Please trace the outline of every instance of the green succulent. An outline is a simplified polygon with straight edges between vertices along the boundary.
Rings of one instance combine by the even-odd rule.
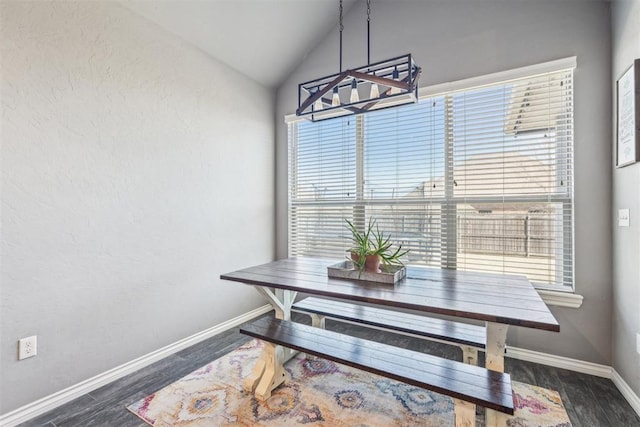
[[[345,219],[348,229],[351,233],[352,246],[346,251],[357,256],[355,260],[352,255],[351,260],[359,271],[364,270],[366,257],[370,255],[379,255],[387,271],[389,266],[402,266],[404,265],[400,258],[408,253],[408,250],[402,250],[402,245],[398,245],[397,249],[392,250],[393,243],[391,241],[391,235],[386,235],[380,231],[378,226],[373,218],[370,218],[367,226],[363,232],[360,232],[351,221]]]

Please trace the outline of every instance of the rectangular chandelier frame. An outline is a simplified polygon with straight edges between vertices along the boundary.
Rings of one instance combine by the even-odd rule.
[[[417,102],[418,98],[418,87],[417,82],[421,73],[421,68],[415,64],[411,54],[401,56],[370,64],[302,83],[298,84],[298,107],[296,111],[296,115],[313,121],[317,121],[347,115],[359,114],[371,111]],[[378,85],[378,96],[371,97],[371,90],[372,85]],[[349,95],[352,90],[358,90],[358,95],[355,103]],[[340,100],[337,106],[334,100],[336,95],[336,90]],[[361,96],[366,90],[366,96]]]

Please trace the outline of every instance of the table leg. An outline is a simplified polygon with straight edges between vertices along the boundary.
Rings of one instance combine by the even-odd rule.
[[[255,289],[267,299],[269,303],[273,306],[275,310],[276,318],[286,320],[290,320],[291,316],[291,307],[293,304],[297,295],[297,292],[293,291],[278,289],[273,290],[270,288],[258,286],[254,286]]]
[[[496,371],[504,372],[504,356],[506,345],[506,338],[508,327],[509,325],[490,322],[486,322],[486,332],[487,336],[486,349],[486,368]]]
[[[485,367],[495,371],[504,372],[504,356],[506,345],[506,340],[508,325],[490,322],[486,322],[486,332],[487,336],[486,345],[486,362]],[[501,412],[486,408],[486,427],[502,427],[507,425],[506,423],[509,416]]]
[[[250,375],[244,381],[244,389],[248,392],[253,393],[258,400],[263,401],[269,398],[273,389],[279,386],[284,381],[285,375],[284,364],[298,353],[294,350],[277,345],[268,342],[264,342],[264,348]],[[263,287],[255,286],[259,293],[266,297],[275,310],[276,319],[291,320],[291,307],[296,299],[297,292],[277,289],[273,290],[269,288]]]

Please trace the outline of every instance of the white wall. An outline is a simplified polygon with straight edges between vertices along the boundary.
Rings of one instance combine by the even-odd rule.
[[[0,414],[9,411],[264,304],[252,288],[220,281],[219,274],[274,258],[274,165],[274,94],[114,2],[1,1],[2,184],[0,390]],[[40,354],[34,358],[17,362],[17,339],[37,334]]]
[[[604,1],[510,0],[393,0],[373,0],[372,5],[372,62],[411,52],[423,70],[420,85],[427,86],[530,65],[576,55],[578,62],[575,78],[575,239],[576,290],[585,297],[581,309],[551,307],[562,328],[559,334],[529,330],[525,328],[510,328],[508,343],[514,346],[604,364],[611,364],[611,218],[610,197],[611,175],[610,4]],[[277,118],[294,113],[297,103],[297,83],[338,72],[338,32],[336,28],[307,58],[277,91]],[[280,258],[287,254],[287,150],[286,127],[281,120],[277,124],[276,182],[277,202],[277,253]],[[360,0],[346,16],[344,22],[344,69],[366,64],[366,5]]]
[[[640,163],[613,170],[613,214],[615,219],[618,209],[630,208],[630,227],[624,229],[613,225],[613,264],[614,268],[613,287],[613,367],[634,391],[636,395],[640,395],[640,356],[636,351],[636,334],[640,334]],[[615,82],[635,59],[640,59],[640,0],[617,0],[612,3],[613,54],[612,59],[612,91],[615,90]],[[615,133],[616,119],[614,109],[613,120]],[[615,147],[615,134],[611,146]]]

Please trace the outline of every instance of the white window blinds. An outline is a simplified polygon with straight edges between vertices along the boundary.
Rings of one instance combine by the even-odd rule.
[[[339,118],[314,123],[310,122],[300,122],[289,126],[289,202],[289,223],[290,227],[289,250],[292,256],[334,256],[342,257],[345,249],[344,218],[352,218],[354,205],[356,198],[356,126],[353,118]]]
[[[448,92],[422,99],[418,104],[319,122],[289,123],[289,256],[326,256],[343,258],[349,245],[349,234],[345,227],[345,217],[361,228],[373,217],[381,229],[410,252],[405,261],[409,263],[476,271],[488,271],[527,275],[538,287],[573,287],[573,69],[566,69],[474,88]]]

